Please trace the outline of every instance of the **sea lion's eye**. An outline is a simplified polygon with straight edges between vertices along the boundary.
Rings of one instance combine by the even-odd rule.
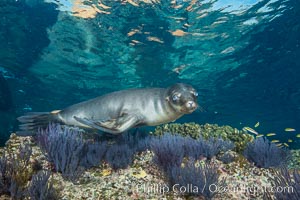
[[[172,97],[173,102],[174,101],[178,101],[180,97],[180,95],[178,94],[174,94]]]
[[[192,92],[195,97],[199,96],[197,95],[199,94],[195,91]]]

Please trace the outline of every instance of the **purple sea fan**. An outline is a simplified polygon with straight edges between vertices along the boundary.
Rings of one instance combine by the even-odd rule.
[[[200,137],[196,140],[192,138],[188,137],[186,137],[184,148],[185,148],[185,156],[187,156],[197,160],[198,159],[202,156],[208,158],[206,159],[210,159],[214,156],[218,154],[222,151],[225,152],[234,148],[234,144],[230,141],[225,141],[221,138],[215,138],[211,137],[207,139],[207,140],[202,137]]]
[[[105,141],[100,141],[96,142],[86,142],[85,145],[85,151],[83,157],[83,159],[81,159],[81,165],[87,168],[98,166],[99,166],[104,159],[105,159],[105,155],[107,151],[108,147],[107,142]]]
[[[151,150],[155,153],[154,160],[155,163],[164,170],[166,170],[170,165],[173,166],[180,166],[184,157],[184,147],[186,138],[176,135],[171,135],[170,133],[166,133],[160,137],[156,137],[152,138],[150,142],[150,146]]]
[[[253,142],[249,143],[243,153],[243,154],[247,159],[248,161],[252,162],[258,167],[267,168],[274,167],[278,167],[287,163],[288,160],[290,155],[290,151],[286,149],[277,147],[275,144],[270,142],[267,138],[261,137],[256,139]]]
[[[8,157],[4,152],[2,156],[0,156],[0,195],[3,194],[9,194],[9,188],[11,184],[12,168],[11,163]]]
[[[40,129],[37,134],[37,139],[38,143],[47,155],[50,161],[54,163],[56,171],[61,172],[63,177],[70,180],[74,181],[78,179],[83,172],[84,168],[80,165],[82,160],[86,154],[85,144],[82,137],[82,132],[80,129],[72,127],[63,127],[58,124],[49,124],[46,130]]]
[[[37,174],[33,175],[31,182],[27,190],[28,196],[31,198],[29,199],[38,200],[43,200],[45,199],[50,200],[54,200],[58,199],[58,193],[53,186],[53,183],[50,181],[49,180],[51,173],[52,172],[46,171],[39,171]]]
[[[110,165],[114,170],[128,167],[133,162],[134,150],[127,144],[112,144],[107,150],[105,159]]]
[[[225,188],[226,185],[225,178],[220,178],[220,174],[218,172],[218,166],[214,164],[206,162],[204,164],[200,164],[199,167],[196,167],[194,162],[190,160],[184,167],[180,166],[169,166],[167,171],[168,179],[169,177],[169,182],[173,189],[175,193],[180,193],[184,195],[189,195],[196,196],[200,195],[205,197],[205,199],[211,199],[220,192],[219,188]]]

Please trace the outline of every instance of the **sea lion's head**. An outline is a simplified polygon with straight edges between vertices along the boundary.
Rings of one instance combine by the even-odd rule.
[[[190,85],[181,83],[177,83],[168,88],[167,96],[166,99],[169,103],[172,108],[178,113],[187,114],[191,113],[196,110],[198,106],[197,99],[198,94],[196,90]]]

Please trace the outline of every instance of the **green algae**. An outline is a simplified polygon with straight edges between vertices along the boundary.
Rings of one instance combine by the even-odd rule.
[[[296,150],[291,150],[291,155],[288,166],[289,169],[295,169],[299,170],[300,168],[300,150],[298,149]]]
[[[229,140],[233,142],[234,142],[235,146],[234,150],[237,152],[241,153],[249,142],[253,141],[254,137],[246,132],[245,131],[236,129],[229,126],[219,126],[215,124],[206,124],[202,125],[192,122],[190,123],[185,123],[181,124],[177,123],[166,124],[159,126],[156,127],[154,131],[154,132],[149,133],[158,136],[160,136],[167,132],[168,133],[170,133],[174,135],[179,135],[193,137],[191,138],[197,139],[201,136],[206,139],[210,137],[214,137],[215,138],[220,137],[225,140]]]

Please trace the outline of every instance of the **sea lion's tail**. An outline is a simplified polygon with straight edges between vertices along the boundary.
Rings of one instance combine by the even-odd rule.
[[[39,128],[46,128],[49,124],[51,122],[56,123],[54,122],[59,122],[57,112],[29,112],[31,113],[27,113],[23,116],[18,117],[17,120],[22,124],[18,125],[20,130],[16,132],[16,134],[22,136],[26,136],[35,135],[37,132]]]

